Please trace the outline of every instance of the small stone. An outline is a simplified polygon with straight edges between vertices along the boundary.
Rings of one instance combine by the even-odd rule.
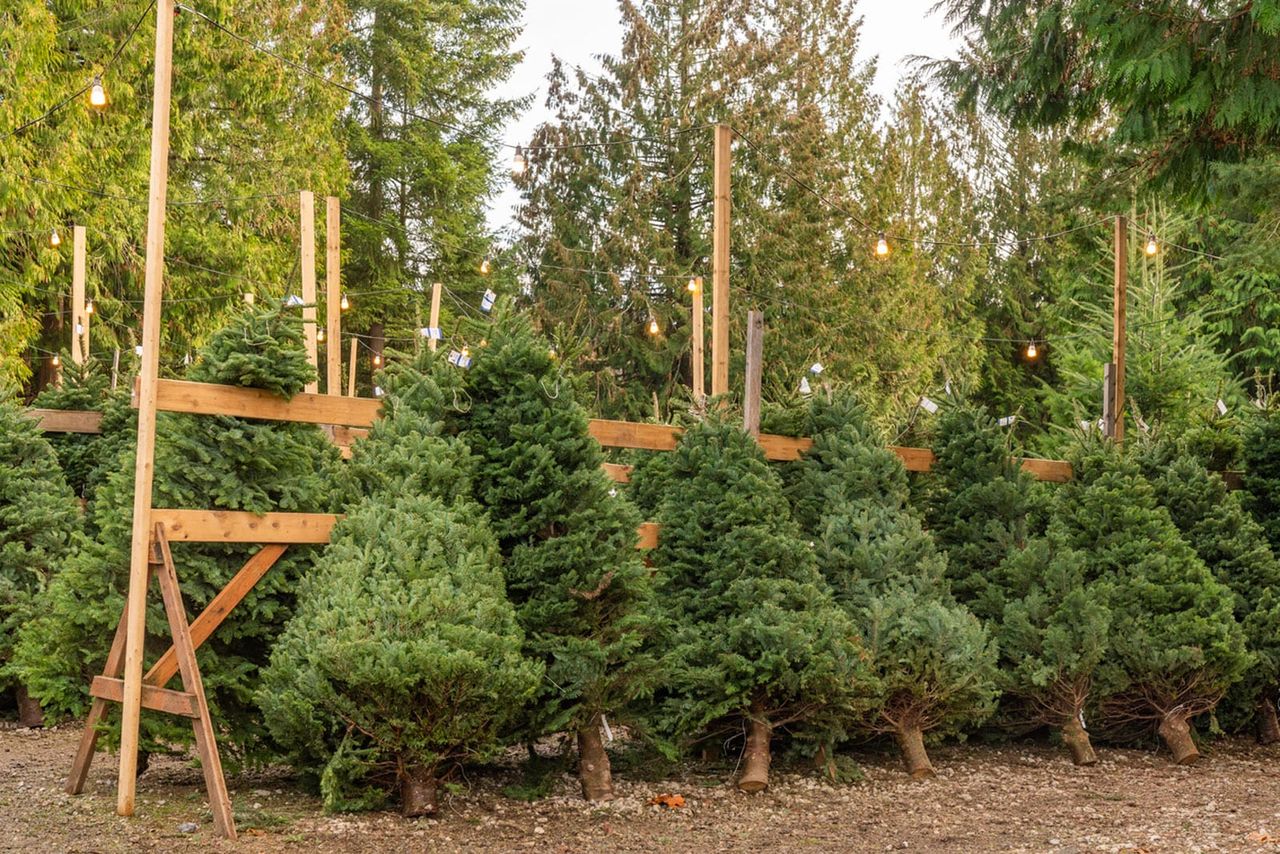
[[[186,822],[178,825],[178,832],[185,834],[190,834],[196,832],[198,829],[198,825],[194,822]]]
[[[535,834],[545,834],[546,831],[545,828],[539,825],[540,826],[535,826],[534,831]]]

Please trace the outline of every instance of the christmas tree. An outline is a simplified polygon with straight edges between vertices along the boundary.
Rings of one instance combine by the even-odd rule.
[[[1243,479],[1244,499],[1248,508],[1262,527],[1273,550],[1280,550],[1280,415],[1268,410],[1253,421],[1246,433],[1248,437],[1244,444],[1243,460],[1245,472]]]
[[[16,689],[21,720],[28,726],[41,723],[40,707],[30,700],[22,673],[8,668],[19,630],[38,613],[36,601],[70,548],[73,536],[81,527],[80,509],[57,464],[55,452],[34,421],[25,415],[14,400],[0,398],[0,689]]]
[[[46,387],[32,402],[33,407],[60,410],[96,411],[102,409],[108,392],[107,379],[98,369],[95,361],[91,360],[79,365],[65,358],[60,383]],[[50,433],[48,438],[55,451],[67,481],[77,496],[87,500],[92,499],[100,470],[101,434],[73,433]]]
[[[749,793],[767,787],[773,733],[783,728],[823,747],[842,737],[848,720],[861,709],[862,697],[873,693],[853,624],[834,601],[815,564],[812,550],[791,518],[778,473],[769,466],[756,442],[738,427],[716,421],[690,427],[671,456],[665,492],[658,516],[663,532],[653,560],[659,574],[659,600],[670,629],[661,641],[666,651],[667,688],[660,707],[660,728],[681,746],[745,730],[746,740],[738,786]]]
[[[334,473],[340,463],[336,449],[315,425],[260,421],[223,416],[158,415],[153,506],[251,511],[323,512],[333,510]],[[14,669],[47,708],[64,716],[84,713],[89,679],[100,670],[124,604],[128,576],[133,494],[133,453],[120,453],[120,465],[99,488],[90,512],[94,538],[84,537],[39,602],[39,616],[22,630],[15,653]],[[297,581],[312,562],[314,549],[292,546],[197,653],[213,716],[226,727],[230,756],[260,757],[272,753],[252,695],[272,643],[292,611]],[[286,397],[299,392],[315,372],[307,361],[299,320],[271,311],[243,310],[230,325],[215,334],[188,376],[192,380],[264,389]],[[186,606],[193,614],[201,611],[256,550],[250,545],[173,543],[172,550]],[[191,739],[191,730],[170,717],[143,716],[143,749],[154,751]],[[152,660],[169,645],[159,596],[149,602],[147,658]]]
[[[895,737],[911,775],[919,780],[934,774],[924,743],[926,733],[935,738],[957,734],[985,719],[995,707],[995,648],[982,624],[951,596],[946,578],[946,560],[907,503],[909,486],[904,468],[896,456],[884,448],[857,403],[844,399],[813,402],[809,422],[814,445],[789,471],[789,492],[804,530],[814,538],[819,565],[843,608],[866,633],[867,653],[881,690],[875,708],[857,721],[861,730]]]
[[[1260,526],[1244,509],[1237,494],[1228,491],[1221,477],[1209,470],[1179,442],[1167,440],[1144,444],[1137,457],[1160,505],[1167,509],[1174,524],[1219,581],[1233,591],[1234,615],[1244,629],[1250,651],[1257,659],[1241,681],[1232,686],[1217,717],[1233,728],[1254,719],[1259,741],[1266,745],[1280,740],[1280,723],[1277,719],[1277,699],[1280,692],[1280,565]]]
[[[572,379],[525,318],[500,308],[485,346],[475,349],[465,382],[466,412],[450,408],[444,423],[466,442],[478,459],[473,492],[490,516],[505,562],[507,588],[526,636],[525,655],[545,663],[547,677],[525,725],[527,738],[568,729],[576,733],[583,796],[592,801],[612,798],[611,770],[601,733],[609,715],[621,721],[633,713],[635,701],[649,694],[655,674],[653,661],[643,648],[651,629],[651,583],[635,546],[639,515],[602,471],[603,453],[589,433],[587,413],[577,401]]]
[[[1117,740],[1148,735],[1153,725],[1180,765],[1199,758],[1190,727],[1195,716],[1212,710],[1231,685],[1240,680],[1254,661],[1246,648],[1244,634],[1233,613],[1234,599],[1185,541],[1132,458],[1117,449],[1098,443],[1088,447],[1073,460],[1076,479],[1062,487],[1057,509],[1065,542],[1086,556],[1085,584],[1105,589],[1112,616],[1110,651],[1098,668],[1094,694],[1101,725]]]

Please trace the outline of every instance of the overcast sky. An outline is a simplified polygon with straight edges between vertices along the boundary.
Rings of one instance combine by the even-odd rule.
[[[621,36],[620,18],[615,0],[526,0],[525,30],[517,45],[526,51],[522,66],[499,94],[513,96],[535,93],[533,107],[508,127],[503,138],[516,143],[529,138],[536,126],[548,116],[543,105],[545,98],[545,77],[550,68],[553,54],[569,65],[580,65],[593,72],[600,68],[595,55],[617,52]],[[940,17],[929,13],[935,0],[862,0],[858,8],[865,19],[859,44],[865,59],[879,57],[876,91],[884,97],[891,96],[905,70],[902,61],[910,55],[948,56],[955,45]],[[509,225],[518,195],[510,188],[495,199],[490,211],[490,227],[497,231]]]

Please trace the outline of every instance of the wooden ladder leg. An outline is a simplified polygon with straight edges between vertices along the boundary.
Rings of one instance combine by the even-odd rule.
[[[86,782],[98,738],[98,725],[106,712],[107,700],[95,697],[92,702],[80,743],[75,755],[65,790],[68,794],[76,795],[81,793]],[[125,603],[103,671],[103,676],[119,678],[123,670],[123,664],[126,634],[127,602]]]
[[[196,660],[187,617],[168,543],[161,525],[156,525],[155,536],[164,561],[156,570],[172,635],[184,690],[194,696],[199,716],[193,720],[195,740],[204,776],[215,827],[223,837],[236,840],[235,823],[201,677]]]

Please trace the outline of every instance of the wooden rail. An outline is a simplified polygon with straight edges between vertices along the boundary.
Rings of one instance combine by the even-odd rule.
[[[29,417],[37,421],[44,432],[78,433],[93,434],[101,432],[102,413],[95,411],[77,411],[30,408],[22,411]]]

